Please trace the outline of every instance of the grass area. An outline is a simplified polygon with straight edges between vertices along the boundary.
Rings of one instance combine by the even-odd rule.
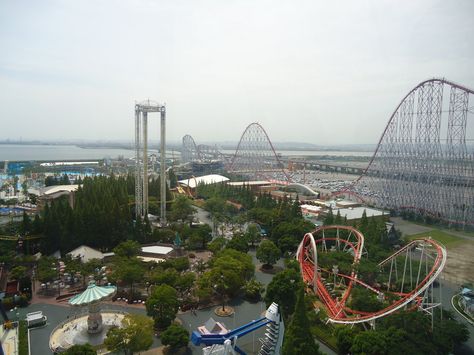
[[[29,351],[28,350],[28,335],[27,322],[23,320],[19,322],[19,355],[28,355]]]
[[[405,237],[409,240],[420,238],[430,237],[435,240],[443,244],[447,247],[454,247],[467,241],[456,236],[450,234],[444,231],[433,229],[433,230],[426,232],[416,234]]]
[[[454,232],[457,234],[458,234],[473,238],[474,240],[474,231],[469,231],[458,229],[456,229],[455,227],[451,230]],[[423,223],[419,221],[413,221],[405,219],[404,220],[404,221],[412,223],[418,225],[430,228],[434,228],[435,227],[431,224]],[[434,230],[439,230],[445,232],[449,234],[449,229],[448,231],[447,227],[445,227],[441,229],[436,229]]]

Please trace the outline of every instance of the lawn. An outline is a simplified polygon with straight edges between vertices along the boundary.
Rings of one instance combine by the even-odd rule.
[[[418,238],[423,238],[430,237],[435,240],[438,241],[443,244],[447,247],[451,247],[456,246],[465,242],[467,241],[463,239],[452,235],[440,230],[437,230],[433,229],[433,230],[426,232],[421,233],[407,236],[407,239],[410,240]]]
[[[29,351],[28,346],[28,335],[27,322],[23,320],[19,322],[19,355],[28,355]]]

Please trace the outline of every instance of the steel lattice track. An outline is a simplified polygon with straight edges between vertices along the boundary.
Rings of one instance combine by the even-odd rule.
[[[445,247],[430,238],[417,239],[412,241],[379,264],[380,269],[386,267],[390,264],[390,276],[387,290],[369,285],[358,278],[356,267],[361,259],[364,248],[364,236],[353,227],[336,225],[321,227],[305,235],[298,248],[296,257],[300,265],[303,279],[306,284],[312,288],[326,308],[329,319],[332,323],[351,324],[369,322],[386,316],[403,308],[408,307],[414,308],[419,307],[423,308],[423,301],[427,297],[425,292],[431,287],[442,271],[446,263],[447,255]],[[327,247],[329,243],[339,249],[350,251],[353,256],[353,269],[349,276],[339,272],[334,276],[345,281],[345,290],[341,297],[337,298],[332,297],[324,282],[322,272],[331,273],[326,270],[322,270],[318,264],[318,253],[327,252]],[[363,287],[375,293],[380,297],[385,298],[384,294],[391,294],[395,299],[391,304],[378,312],[366,312],[349,308],[346,304],[352,291],[355,286]],[[400,291],[395,291],[391,289],[390,279],[392,275],[392,269],[397,267],[397,257],[404,266]],[[420,260],[416,281],[413,284],[413,271],[411,266],[413,260]],[[408,260],[410,260],[410,277],[408,277]],[[329,237],[325,236],[331,232],[336,236]],[[421,249],[421,257],[416,253]],[[399,282],[398,272],[394,271]],[[424,264],[427,271],[421,269]],[[406,288],[412,288],[408,292]]]

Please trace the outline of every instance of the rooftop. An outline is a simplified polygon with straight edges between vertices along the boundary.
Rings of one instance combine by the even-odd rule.
[[[347,220],[351,220],[358,219],[362,218],[362,216],[365,209],[367,217],[374,217],[386,215],[389,215],[389,212],[372,208],[366,207],[355,207],[353,208],[344,208],[336,209],[332,212],[335,216],[339,210],[339,212],[342,218],[347,217]]]
[[[179,184],[187,186],[191,188],[196,188],[200,183],[209,184],[218,183],[222,182],[229,181],[229,178],[226,177],[221,175],[215,174],[209,174],[211,175],[207,175],[198,177],[194,177],[187,179],[178,181]]]
[[[147,247],[142,247],[141,250],[144,253],[156,254],[165,255],[173,251],[173,248],[172,247],[160,246],[145,246]]]

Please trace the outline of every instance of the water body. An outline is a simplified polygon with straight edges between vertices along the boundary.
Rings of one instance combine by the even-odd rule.
[[[5,160],[12,161],[57,160],[81,160],[88,159],[95,160],[102,159],[105,157],[117,157],[121,155],[125,157],[132,157],[134,154],[133,150],[108,148],[83,148],[73,145],[31,145],[9,144],[0,144],[0,162]]]
[[[341,157],[345,156],[362,157],[371,157],[373,154],[373,152],[363,151],[342,151],[334,150],[336,151],[324,150],[317,151],[315,150],[276,150],[276,153],[280,154],[283,156],[332,156]],[[221,152],[225,154],[234,154],[236,150],[222,150]]]
[[[130,149],[110,148],[84,148],[74,145],[42,145],[0,144],[0,161],[44,161],[52,160],[56,161],[65,160],[99,160],[107,157],[114,158],[121,156],[125,158],[132,158],[135,154],[134,150]],[[167,158],[179,157],[179,152],[175,152],[167,151]],[[157,154],[157,150],[149,149],[149,154],[153,153]]]

